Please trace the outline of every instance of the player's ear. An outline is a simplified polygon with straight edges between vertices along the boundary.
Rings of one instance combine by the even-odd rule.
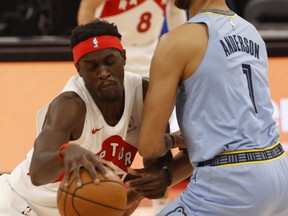
[[[124,63],[125,66],[126,64],[126,51],[124,48],[121,52],[121,55],[123,59]]]
[[[81,76],[80,67],[79,62],[75,62],[77,63],[74,63],[74,65],[79,75]]]

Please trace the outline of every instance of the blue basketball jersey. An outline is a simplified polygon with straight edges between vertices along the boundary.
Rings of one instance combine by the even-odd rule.
[[[200,65],[192,76],[181,82],[179,86],[176,106],[178,119],[180,128],[187,143],[191,162],[195,165],[199,162],[213,158],[218,154],[222,152],[245,149],[264,148],[272,145],[277,142],[279,135],[278,127],[272,117],[273,108],[270,97],[270,92],[268,82],[267,66],[268,60],[265,44],[255,27],[233,12],[213,11],[206,10],[191,18],[187,23],[204,23],[208,26],[209,39],[207,49],[203,59]]]

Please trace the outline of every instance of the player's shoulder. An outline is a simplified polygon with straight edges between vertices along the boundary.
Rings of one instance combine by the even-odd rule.
[[[177,55],[178,50],[180,52],[185,52],[193,50],[196,51],[203,45],[204,46],[208,39],[208,30],[206,25],[201,23],[202,24],[196,23],[186,23],[181,25],[169,32],[165,34],[160,37],[159,43],[157,48],[165,50],[166,52],[170,52],[170,51],[176,55]]]
[[[63,92],[54,98],[51,102],[49,106],[49,107],[53,109],[64,108],[66,107],[70,109],[73,107],[74,109],[85,110],[86,108],[85,102],[82,99],[76,92],[70,91],[66,91],[68,92]]]
[[[56,98],[52,101],[56,101],[60,102],[65,101],[63,102],[69,101],[71,102],[76,101],[74,102],[81,100],[79,101],[83,100],[81,98],[76,92],[72,91],[68,91],[60,93],[57,97],[54,97]]]
[[[199,36],[207,35],[208,33],[208,29],[206,25],[202,23],[186,23],[184,24],[183,24],[161,36],[160,40],[167,40],[172,42],[173,41],[177,43],[178,44],[182,44],[188,41],[193,41],[193,39],[195,39],[199,38]]]

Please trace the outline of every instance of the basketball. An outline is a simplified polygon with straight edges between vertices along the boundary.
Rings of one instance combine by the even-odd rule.
[[[108,169],[109,177],[105,178],[102,173],[98,173],[98,177],[100,181],[100,184],[95,184],[92,179],[87,170],[81,169],[80,175],[82,183],[82,187],[77,187],[73,174],[70,176],[68,188],[64,186],[64,181],[62,180],[59,187],[57,195],[57,205],[61,216],[88,216],[92,215],[103,216],[122,216],[126,208],[127,200],[126,190],[123,183],[120,179],[112,170]]]

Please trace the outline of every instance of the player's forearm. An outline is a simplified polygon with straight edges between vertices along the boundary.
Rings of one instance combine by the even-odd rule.
[[[51,134],[47,131],[43,130],[40,134],[35,140],[34,149],[29,169],[31,180],[34,185],[42,185],[50,183],[56,180],[62,173],[64,169],[63,162],[60,161],[58,155],[59,151],[59,147],[55,145],[55,148],[51,148],[52,145],[57,142]]]
[[[176,131],[178,132],[171,133],[170,135],[173,140],[173,148],[185,148],[187,147],[185,142],[184,141],[182,134],[180,131]]]
[[[172,174],[173,178],[172,180],[172,184],[170,185],[175,185],[180,182],[188,178],[192,175],[193,169],[193,168],[189,160],[189,158],[187,152],[183,151],[181,151],[176,155],[174,157],[173,167]]]
[[[37,186],[47,184],[55,181],[62,174],[63,170],[63,163],[60,162],[58,158],[58,152],[46,152],[48,153],[43,153],[33,157],[31,163],[29,171],[32,183]]]
[[[139,145],[138,148],[139,153],[143,158],[150,159],[154,159],[162,157],[166,155],[169,150],[173,147],[173,141],[172,137],[168,134],[165,134],[164,139],[162,137],[162,139],[158,141],[156,139],[152,139],[150,142],[149,137],[146,142],[146,138],[142,140],[140,139]],[[142,143],[149,143],[149,145],[145,145]],[[141,144],[141,148],[140,146]]]
[[[145,197],[143,197],[138,193],[137,193],[130,189],[128,189],[127,192],[127,208],[131,207],[135,202],[136,201],[140,201]]]
[[[94,15],[95,11],[93,11],[90,9],[81,9],[78,13],[77,19],[78,25],[85,24],[95,19]]]
[[[130,189],[128,189],[127,194],[127,206],[125,211],[123,215],[124,216],[128,216],[132,215],[134,211],[135,211],[144,197],[143,197],[138,193],[137,193]]]
[[[95,19],[95,12],[96,10],[104,0],[81,0],[78,10],[77,20],[78,24],[78,25],[83,24],[85,24]]]
[[[177,8],[174,4],[174,0],[170,0],[170,1],[167,7],[166,14],[168,29],[171,30],[182,24],[186,22],[187,18],[186,12],[183,10]]]

